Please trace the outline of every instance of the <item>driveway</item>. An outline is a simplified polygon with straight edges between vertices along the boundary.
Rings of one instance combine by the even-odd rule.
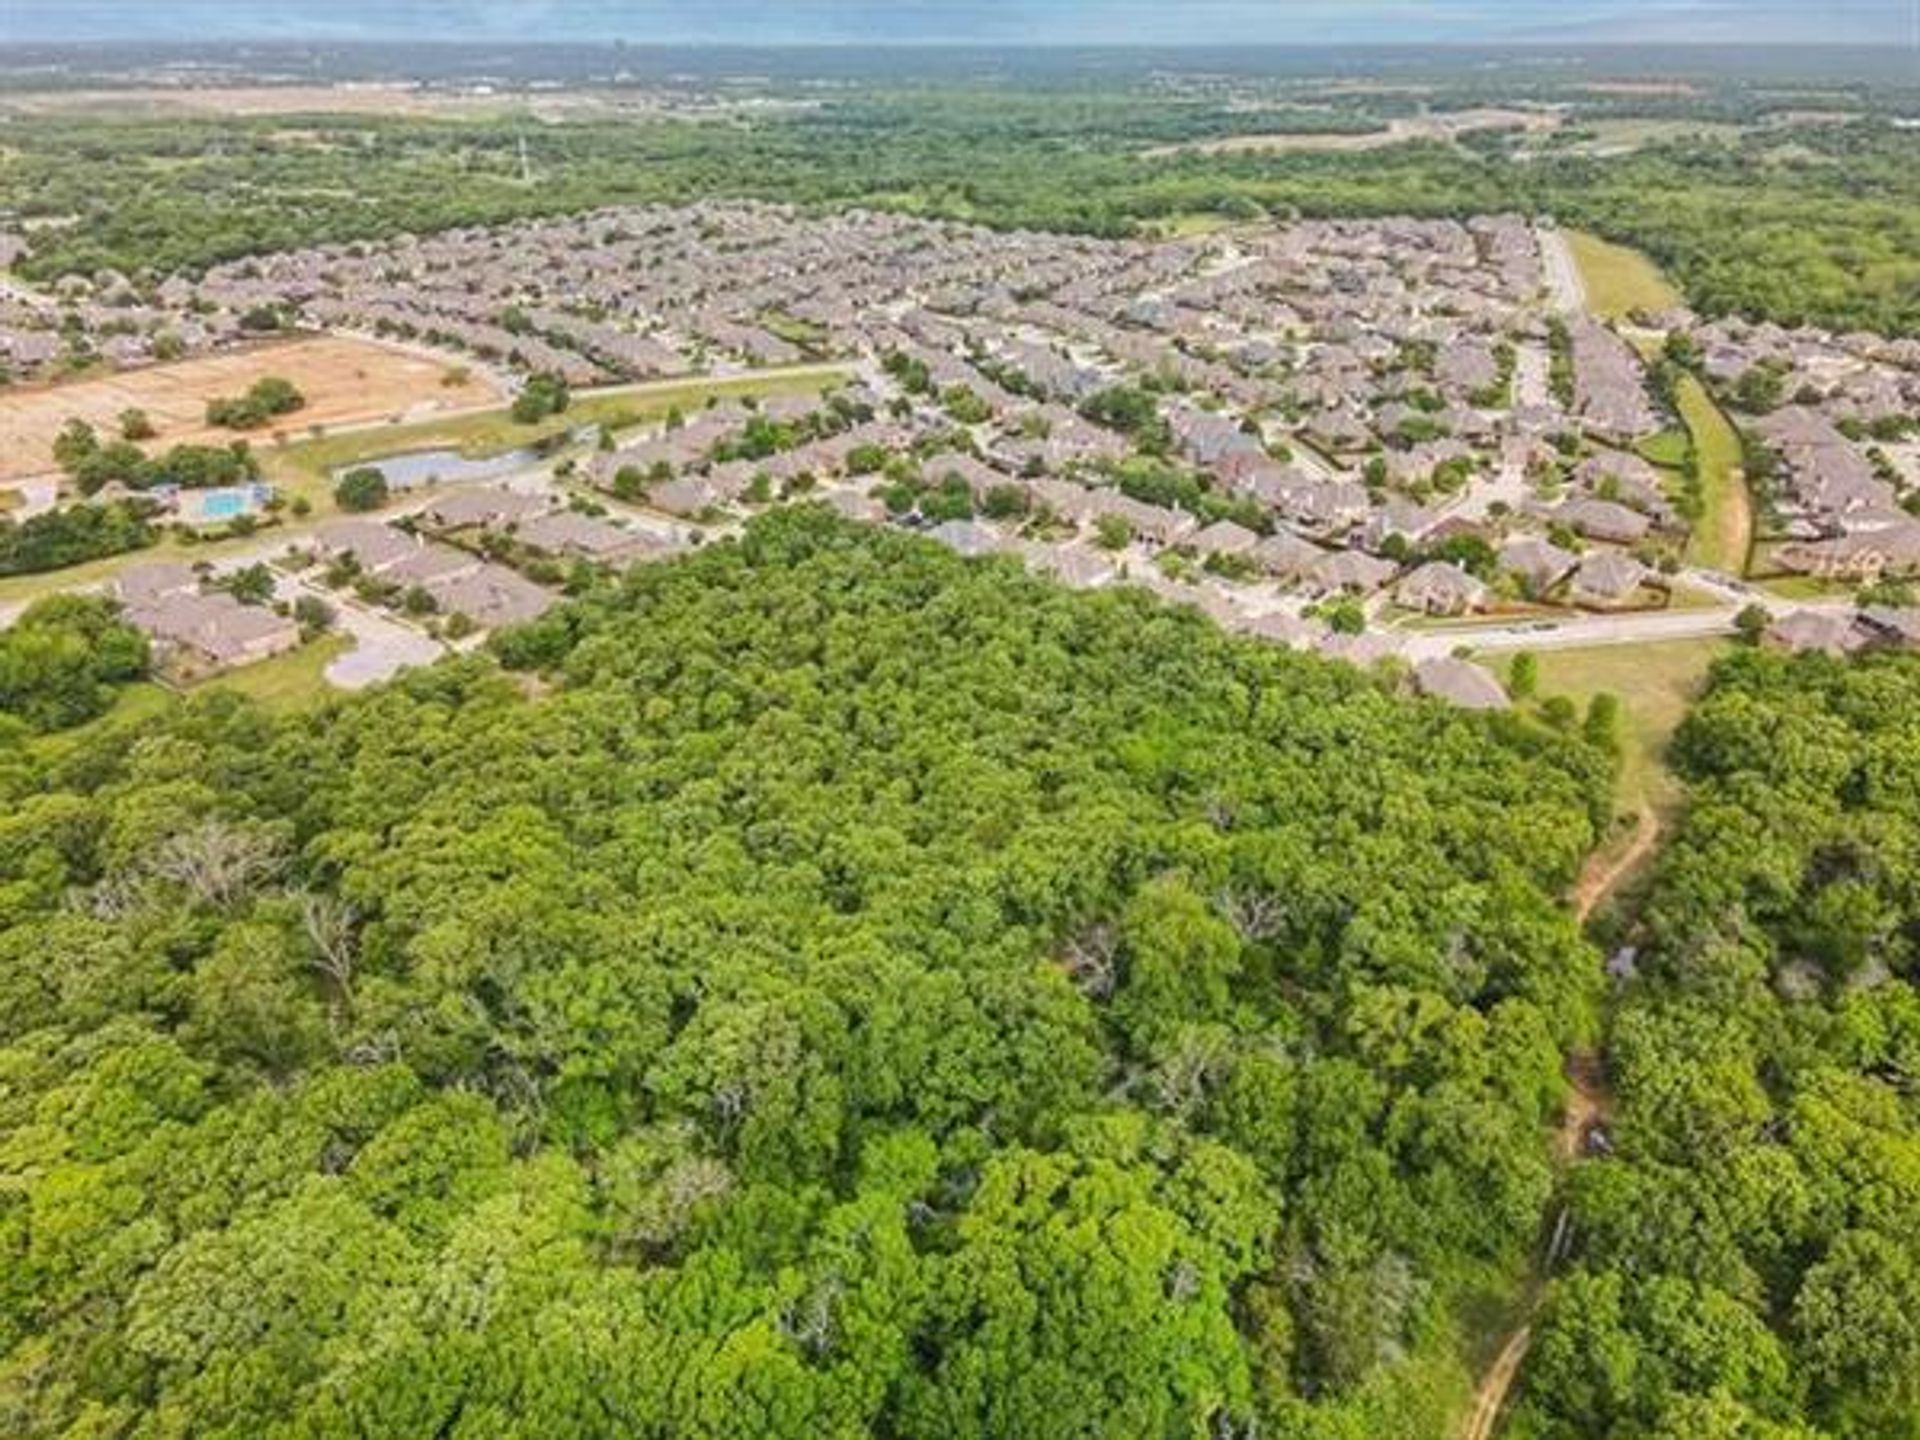
[[[319,599],[333,611],[335,628],[354,639],[354,647],[330,662],[322,674],[331,685],[343,690],[360,690],[391,678],[404,669],[431,664],[445,652],[445,647],[430,637],[346,597],[313,586],[292,575],[277,576],[276,597],[289,604],[305,595]]]
[[[333,599],[337,628],[353,637],[355,648],[332,661],[323,673],[329,683],[343,690],[360,690],[389,679],[404,669],[429,665],[446,653],[442,644],[416,630],[354,604]]]

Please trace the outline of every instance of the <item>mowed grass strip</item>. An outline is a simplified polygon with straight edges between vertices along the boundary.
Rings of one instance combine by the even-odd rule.
[[[1753,527],[1751,497],[1744,479],[1742,448],[1738,434],[1696,376],[1683,376],[1676,389],[1676,403],[1690,434],[1700,478],[1703,512],[1689,539],[1686,555],[1688,562],[1734,575],[1745,575],[1749,562]]]
[[[1604,320],[1624,319],[1635,312],[1655,313],[1678,305],[1682,297],[1651,260],[1636,250],[1607,241],[1586,232],[1571,230],[1565,232],[1566,242],[1583,281],[1589,312]]]

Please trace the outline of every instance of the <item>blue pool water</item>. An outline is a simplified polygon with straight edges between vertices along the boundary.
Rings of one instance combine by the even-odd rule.
[[[232,490],[209,491],[200,498],[200,510],[203,517],[210,520],[230,519],[250,511],[252,498],[247,492]]]

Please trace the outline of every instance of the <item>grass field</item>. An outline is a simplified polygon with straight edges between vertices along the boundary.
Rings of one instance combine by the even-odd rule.
[[[1593,696],[1606,691],[1619,697],[1623,705],[1622,764],[1617,793],[1617,810],[1624,815],[1649,807],[1663,819],[1671,816],[1681,800],[1681,787],[1666,764],[1666,750],[1671,737],[1699,693],[1711,662],[1728,649],[1729,641],[1713,638],[1536,652],[1540,696],[1565,695],[1583,710]],[[1511,663],[1510,658],[1500,666],[1503,679]]]
[[[1614,119],[1583,120],[1569,132],[1563,132],[1564,143],[1555,147],[1568,153],[1610,155],[1627,153],[1647,146],[1683,140],[1734,140],[1741,134],[1740,126],[1719,122],[1685,119],[1624,118]]]
[[[82,418],[108,439],[118,434],[119,415],[130,408],[144,410],[157,432],[147,451],[179,442],[224,443],[243,437],[264,451],[275,444],[275,431],[294,437],[314,425],[359,424],[389,416],[419,418],[433,410],[455,410],[499,402],[500,389],[450,360],[435,360],[411,351],[350,337],[326,336],[261,345],[225,354],[98,375],[54,385],[23,387],[0,394],[0,430],[9,442],[0,452],[0,480],[53,471],[54,439],[70,419]],[[243,433],[207,426],[205,416],[208,400],[242,393],[255,381],[270,374],[290,380],[306,398],[306,405],[277,426]]]
[[[1681,378],[1676,393],[1678,407],[1691,435],[1699,468],[1704,512],[1688,542],[1687,558],[1690,562],[1740,576],[1748,569],[1752,537],[1752,503],[1742,472],[1742,451],[1739,436],[1698,379],[1690,375]]]
[[[186,697],[229,692],[247,696],[275,713],[286,714],[308,709],[344,693],[329,686],[324,677],[325,666],[353,645],[350,636],[330,635],[285,654],[204,680],[185,691]],[[112,708],[86,729],[138,722],[163,712],[182,702],[183,692],[150,681],[129,685],[121,691]]]
[[[1858,585],[1844,581],[1837,581],[1809,575],[1776,575],[1755,582],[1758,588],[1777,598],[1794,601],[1816,601],[1848,598],[1855,594]]]
[[[1657,312],[1680,304],[1680,294],[1647,257],[1630,248],[1609,242],[1584,232],[1568,230],[1564,235],[1582,279],[1590,312],[1603,319],[1622,319],[1637,311]]]
[[[350,636],[329,635],[288,653],[210,678],[191,688],[189,694],[224,692],[244,695],[281,714],[309,708],[343,693],[327,683],[323,673],[327,665],[353,646]]]
[[[1684,464],[1690,441],[1688,431],[1671,429],[1662,431],[1642,441],[1635,447],[1640,455],[1651,463],[1670,469],[1680,469]]]

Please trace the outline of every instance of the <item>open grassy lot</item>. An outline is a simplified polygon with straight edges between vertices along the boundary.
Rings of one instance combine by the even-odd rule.
[[[1742,128],[1734,124],[1694,119],[1624,118],[1584,119],[1562,131],[1554,143],[1554,148],[1565,153],[1607,156],[1624,154],[1650,146],[1680,141],[1717,140],[1731,142],[1739,137]]]
[[[1752,540],[1752,503],[1741,468],[1742,452],[1738,435],[1698,379],[1690,375],[1682,378],[1676,390],[1677,405],[1691,436],[1700,474],[1704,512],[1688,543],[1688,561],[1735,575],[1746,573]]]
[[[1656,312],[1681,303],[1679,293],[1652,262],[1636,250],[1609,242],[1585,232],[1570,229],[1564,234],[1584,284],[1589,311],[1603,319],[1622,319],[1636,311]]]
[[[1668,743],[1702,686],[1709,666],[1731,643],[1723,639],[1708,638],[1537,652],[1540,698],[1564,694],[1583,710],[1595,694],[1606,692],[1619,696],[1623,706],[1622,765],[1616,804],[1622,814],[1649,807],[1664,821],[1680,803],[1681,788],[1664,760]],[[1512,662],[1510,656],[1499,664],[1503,679]]]
[[[104,436],[116,436],[121,413],[132,408],[144,411],[157,432],[147,449],[183,442],[222,443],[244,437],[260,448],[272,445],[275,429],[295,435],[315,425],[354,425],[389,417],[417,420],[436,410],[454,411],[501,401],[499,387],[451,360],[438,360],[410,350],[351,337],[323,337],[265,344],[225,354],[98,375],[59,384],[23,387],[0,394],[0,431],[9,441],[0,451],[0,480],[53,471],[53,441],[71,418],[83,419]],[[266,375],[286,378],[300,390],[307,404],[276,426],[246,433],[207,426],[205,415],[208,400],[240,394]]]
[[[1809,575],[1779,574],[1756,581],[1758,587],[1776,598],[1801,602],[1841,599],[1851,597],[1858,588],[1856,584]]]

